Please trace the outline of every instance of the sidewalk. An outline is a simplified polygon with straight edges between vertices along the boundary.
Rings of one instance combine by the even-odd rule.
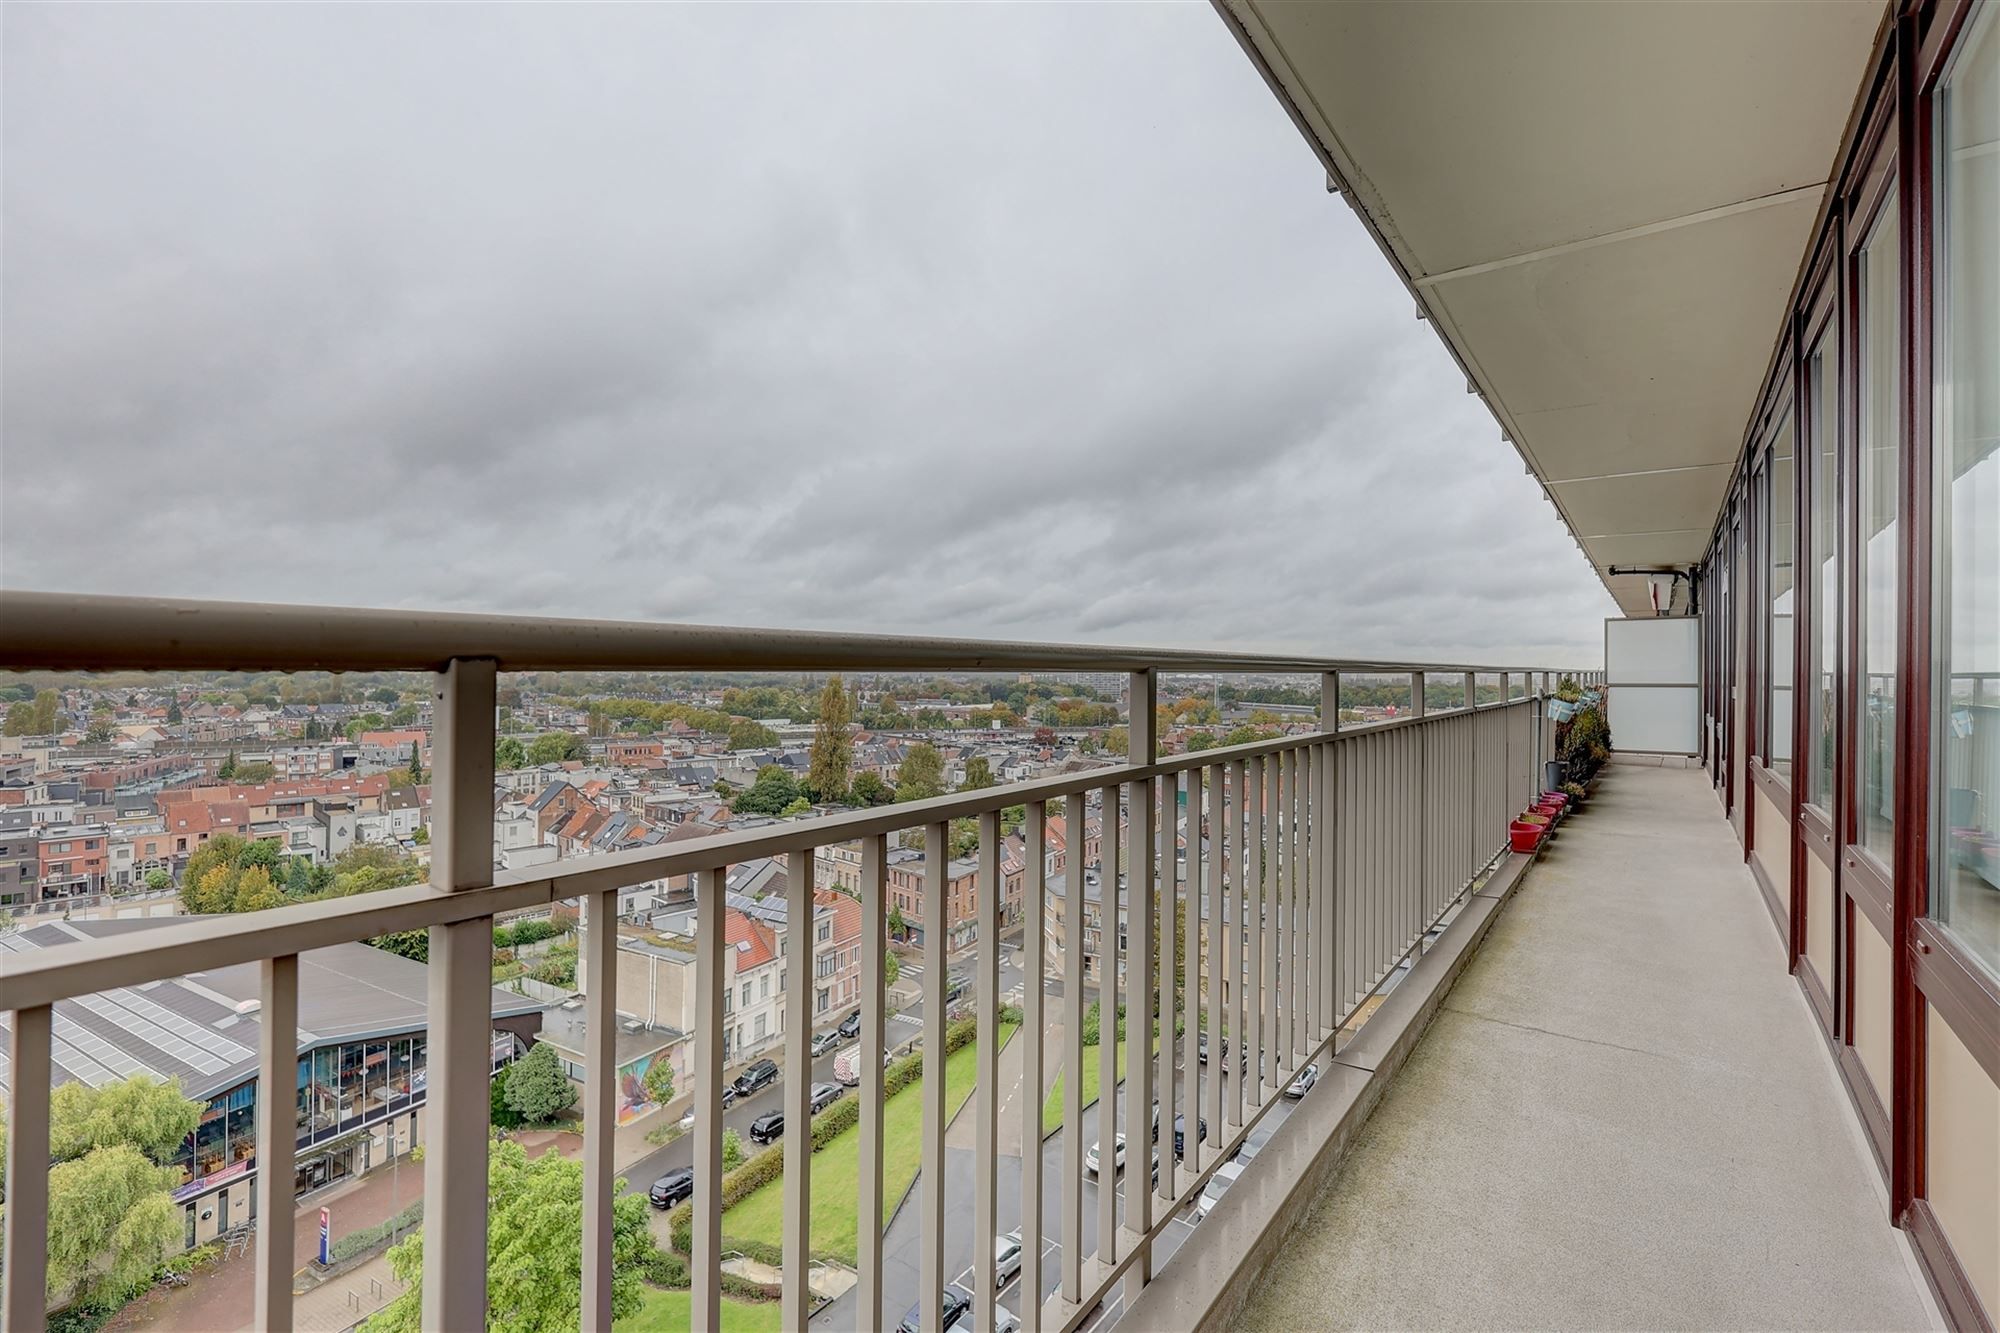
[[[126,1307],[105,1327],[110,1330],[154,1329],[182,1333],[230,1333],[254,1328],[254,1252],[245,1252],[194,1277],[186,1288],[153,1290]],[[294,1268],[303,1268],[317,1254],[319,1208],[331,1209],[335,1237],[384,1222],[422,1195],[422,1166],[406,1159],[322,1191],[304,1200],[295,1219]],[[344,1293],[351,1285],[370,1290],[363,1274],[379,1261],[384,1288],[394,1287],[384,1257],[295,1300],[299,1327],[344,1328],[363,1316],[354,1312],[341,1323],[307,1324],[303,1313],[331,1287],[332,1299],[351,1312]],[[378,1309],[401,1288],[396,1287],[370,1309]]]

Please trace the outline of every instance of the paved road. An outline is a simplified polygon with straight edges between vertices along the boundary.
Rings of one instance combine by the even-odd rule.
[[[913,1189],[885,1232],[883,1287],[885,1319],[896,1321],[920,1298],[922,1214],[919,1190]],[[1043,1298],[1057,1290],[1061,1279],[1062,1155],[1065,1130],[1042,1141],[1044,1208]],[[949,1279],[971,1291],[975,1235],[971,1209],[959,1206],[947,1210],[945,1257]],[[1020,1226],[1021,1157],[1002,1154],[996,1163],[998,1229],[1004,1232]],[[969,1203],[975,1196],[975,1153],[947,1147],[945,1162],[947,1199]],[[1081,1183],[1081,1251],[1087,1259],[1097,1249],[1098,1183],[1087,1177]],[[816,1330],[856,1328],[856,1297],[851,1292],[827,1306],[811,1323]],[[1154,1265],[1164,1263],[1190,1235],[1195,1225],[1186,1210],[1163,1230],[1154,1245]],[[1022,1295],[1018,1278],[1001,1291],[1001,1304],[1018,1314]],[[1263,1123],[1274,1126],[1290,1113],[1291,1103],[1281,1102]],[[1126,1173],[1117,1177],[1118,1215],[1125,1216]],[[1123,1084],[1117,1091],[1118,1124],[1127,1124]],[[1185,1081],[1177,1078],[1176,1107],[1184,1105]],[[1114,1295],[1099,1320],[1115,1315],[1119,1298]],[[1087,1111],[1087,1120],[1094,1125],[1097,1109]]]

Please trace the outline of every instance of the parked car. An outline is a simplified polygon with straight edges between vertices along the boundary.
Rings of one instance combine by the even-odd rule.
[[[1004,1234],[995,1240],[995,1289],[1003,1288],[1020,1274],[1023,1264],[1023,1243],[1020,1230],[1016,1230]]]
[[[1100,1142],[1093,1142],[1084,1155],[1084,1166],[1087,1173],[1093,1176],[1100,1174]],[[1114,1141],[1112,1169],[1113,1174],[1123,1168],[1126,1145],[1125,1134],[1116,1134]]]
[[[837,1049],[847,1040],[838,1029],[832,1029],[814,1036],[811,1042],[811,1055],[817,1058]]]
[[[1176,1158],[1185,1157],[1185,1115],[1175,1114],[1173,1128],[1173,1142]],[[1156,1103],[1153,1114],[1152,1131],[1153,1140],[1157,1143],[1159,1136],[1159,1109]],[[1206,1124],[1205,1117],[1197,1117],[1197,1138],[1206,1137]]]
[[[1246,1165],[1253,1160],[1276,1133],[1276,1126],[1259,1126],[1249,1134],[1232,1159],[1232,1161]]]
[[[946,1328],[954,1327],[962,1318],[969,1318],[973,1299],[971,1293],[956,1284],[947,1284],[942,1291],[942,1318],[939,1323]],[[897,1327],[899,1333],[922,1333],[922,1304],[921,1300],[911,1306]]]
[[[665,1209],[692,1196],[694,1185],[694,1171],[692,1167],[681,1167],[670,1171],[658,1178],[649,1189],[649,1199],[654,1207]]]
[[[860,1035],[862,1023],[861,1012],[857,1009],[848,1014],[840,1023],[836,1029],[840,1035],[850,1040],[857,1039]]]
[[[1204,1031],[1198,1035],[1198,1059],[1200,1063],[1205,1065],[1209,1062],[1210,1056],[1209,1037]],[[1226,1061],[1230,1048],[1228,1038],[1222,1038],[1220,1046],[1220,1057]]]
[[[1320,1074],[1316,1063],[1310,1063],[1297,1072],[1296,1078],[1284,1089],[1284,1096],[1293,1099],[1302,1098],[1315,1084]]]
[[[845,1090],[840,1084],[832,1082],[816,1082],[810,1088],[810,1107],[812,1112],[816,1114],[843,1096]]]
[[[785,1117],[783,1111],[770,1111],[759,1116],[750,1123],[748,1133],[752,1141],[760,1145],[767,1145],[783,1135],[785,1126]]]
[[[993,1326],[995,1333],[1020,1333],[1022,1325],[1018,1317],[1003,1306],[995,1304]],[[975,1323],[969,1310],[947,1329],[947,1333],[974,1333]]]
[[[1195,1220],[1199,1221],[1207,1216],[1223,1195],[1243,1173],[1244,1165],[1232,1160],[1218,1168],[1205,1187],[1194,1211]]]
[[[747,1097],[777,1082],[781,1073],[775,1062],[767,1058],[756,1061],[741,1073],[733,1083],[738,1096]]]

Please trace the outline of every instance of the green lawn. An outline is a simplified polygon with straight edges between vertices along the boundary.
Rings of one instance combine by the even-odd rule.
[[[620,1333],[683,1333],[691,1328],[691,1294],[686,1291],[671,1291],[644,1286],[645,1303],[636,1315],[615,1324]],[[780,1333],[782,1305],[778,1302],[742,1302],[724,1298],[722,1328],[727,1333]]]
[[[1099,1046],[1083,1047],[1082,1077],[1080,1084],[1083,1108],[1093,1106],[1098,1097],[1101,1075]],[[1064,1072],[1058,1072],[1044,1103],[1042,1115],[1042,1131],[1045,1136],[1061,1126],[1063,1114]],[[1121,1041],[1115,1046],[1115,1063],[1118,1080],[1124,1079],[1127,1058],[1127,1045]]]
[[[859,1133],[858,1125],[812,1156],[811,1227],[813,1249],[855,1259],[858,1241]],[[918,1173],[922,1156],[923,1100],[921,1079],[886,1101],[884,1109],[884,1225]],[[775,1246],[782,1244],[783,1181],[781,1177],[740,1201],[724,1215],[724,1236],[760,1240]],[[977,1042],[951,1053],[946,1062],[947,1118],[955,1114],[972,1093],[977,1077]],[[1015,1033],[1017,1024],[1000,1025],[1001,1047]]]

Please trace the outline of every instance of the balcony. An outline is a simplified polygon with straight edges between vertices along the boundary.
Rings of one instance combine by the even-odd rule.
[[[1063,1049],[1023,1040],[1013,1077],[1034,1088],[1084,1063],[1082,955],[1048,950],[1047,820],[1060,813],[1077,829],[1106,814],[1101,885],[1125,885],[1124,988],[1098,997],[1185,1015],[1184,1034],[1151,1050],[1141,1022],[1128,1024],[1124,1087],[1085,1112],[1078,1079],[1067,1082],[1061,1128],[1038,1155],[1017,1145],[1042,1142],[1041,1097],[1019,1097],[1001,1126],[1000,949],[975,950],[968,996],[977,1020],[978,1063],[969,1124],[946,1113],[946,932],[925,935],[922,1148],[914,1195],[887,1230],[861,1225],[854,1288],[819,1321],[875,1329],[921,1300],[927,1327],[952,1276],[1018,1222],[1027,1260],[1009,1299],[1029,1328],[1097,1326],[1147,1295],[1147,1281],[1214,1258],[1225,1224],[1188,1232],[1187,1211],[1249,1135],[1291,1111],[1286,1089],[1314,1062],[1341,1088],[1336,1034],[1396,987],[1357,1040],[1375,1040],[1439,958],[1468,951],[1521,869],[1505,852],[1507,817],[1533,793],[1554,732],[1542,715],[1553,672],[1468,665],[1317,661],[1233,655],[0,594],[6,660],[24,665],[186,669],[255,663],[273,669],[399,669],[437,672],[432,884],[173,925],[8,957],[0,982],[9,1054],[5,1279],[9,1328],[42,1326],[51,1054],[73,998],[239,963],[259,964],[256,1327],[287,1327],[292,1315],[294,1075],[299,954],[392,931],[430,929],[424,1326],[459,1329],[485,1323],[491,935],[496,912],[581,899],[587,1068],[610,1069],[618,1030],[610,929],[619,889],[636,882],[691,875],[696,886],[697,992],[692,1262],[694,1326],[721,1323],[724,931],[719,926],[730,866],[767,855],[809,868],[820,846],[860,844],[862,921],[859,1217],[881,1217],[884,1203],[885,889],[890,835],[914,826],[943,847],[955,818],[978,821],[976,938],[998,940],[1000,811],[1024,806],[1027,847],[1021,963],[1024,1031],[1061,1026]],[[495,875],[491,858],[497,673],[641,668],[1123,671],[1131,688],[1129,763],[1086,772]],[[1384,722],[1162,758],[1152,731],[1161,676],[1191,672],[1285,672],[1317,679],[1330,718],[1342,673],[1410,673],[1412,713]],[[610,1327],[613,1079],[587,1080],[582,1324]],[[1082,1166],[1086,1140],[1147,1132],[1126,1106],[1180,1108],[1191,1124],[1183,1154],[1159,1151],[1157,1186],[1136,1189],[1138,1152],[1118,1187],[1098,1190]],[[803,1327],[822,1303],[811,1282],[812,1171],[784,1173],[783,1323]],[[783,1082],[787,1160],[810,1158],[810,1084]],[[977,1263],[967,1282],[982,1327],[1002,1301],[993,1271]],[[1426,682],[1451,682],[1479,706],[1427,713]],[[813,970],[797,966],[785,982],[791,1012],[811,1013]],[[811,873],[787,879],[790,918],[813,920]],[[807,1068],[810,1024],[787,1026],[785,1065]],[[946,1131],[972,1149],[969,1188],[955,1178]],[[1067,919],[1081,919],[1083,878],[1063,881]],[[928,857],[926,893],[941,900],[946,859]],[[1027,1166],[1001,1174],[1003,1140]],[[1115,1088],[1113,1042],[1095,1051]],[[1229,1040],[1230,1060],[1199,1058]]]

